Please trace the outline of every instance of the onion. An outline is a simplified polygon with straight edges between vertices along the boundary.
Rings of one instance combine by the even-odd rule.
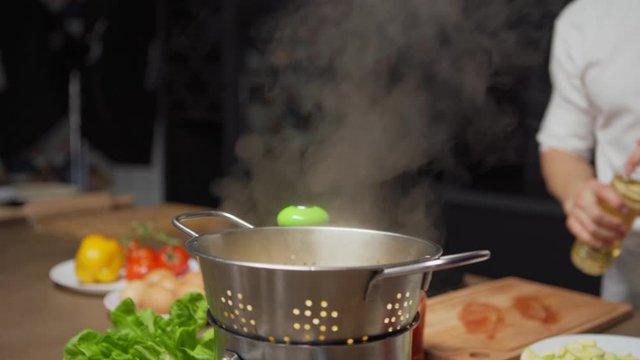
[[[120,294],[120,299],[123,300],[127,298],[131,298],[136,305],[139,306],[142,296],[145,291],[147,287],[147,283],[142,280],[132,280],[127,282],[126,286],[123,289]]]
[[[165,268],[156,268],[147,273],[143,280],[150,284],[154,284],[159,283],[168,279],[177,280],[173,272]]]
[[[193,271],[195,272],[189,272],[184,275],[181,279],[184,283],[188,283],[196,285],[202,289],[204,288],[204,284],[201,272],[197,271]]]
[[[165,314],[169,312],[170,305],[171,305],[175,298],[174,293],[170,290],[156,284],[148,285],[143,294],[141,300],[141,307],[151,309],[159,314]]]
[[[203,293],[203,291],[202,287],[201,287],[196,284],[185,282],[176,288],[175,293],[176,297],[179,298],[183,296],[188,293],[195,292]]]
[[[176,277],[166,277],[161,279],[157,282],[154,284],[165,288],[171,291],[173,291],[177,288],[180,283]]]
[[[121,298],[131,297],[136,304],[138,308],[149,308],[160,314],[164,314],[168,313],[171,303],[175,300],[190,292],[197,292],[204,293],[203,281],[201,272],[188,272],[184,276],[177,278],[172,271],[164,268],[158,268],[151,271],[145,276],[143,280],[130,280],[121,293]]]

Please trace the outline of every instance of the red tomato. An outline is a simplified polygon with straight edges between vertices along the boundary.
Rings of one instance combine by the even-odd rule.
[[[157,255],[157,261],[159,266],[169,269],[175,273],[173,274],[179,275],[183,274],[188,270],[188,266],[189,254],[182,246],[178,245],[166,245],[158,250]]]
[[[139,247],[135,248],[130,248],[127,257],[126,277],[128,280],[137,279],[141,279],[150,271],[158,267],[158,265],[155,252],[150,247]]]

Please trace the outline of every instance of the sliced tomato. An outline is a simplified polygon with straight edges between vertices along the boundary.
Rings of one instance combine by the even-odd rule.
[[[188,271],[188,265],[189,255],[187,251],[182,246],[178,245],[165,245],[158,250],[157,255],[157,262],[160,267],[166,268],[174,272],[174,274],[179,275],[183,274]]]

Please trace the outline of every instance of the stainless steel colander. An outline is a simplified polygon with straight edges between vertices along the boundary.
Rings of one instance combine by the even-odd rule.
[[[420,292],[427,289],[431,272],[483,261],[489,258],[490,252],[483,250],[440,257],[442,249],[434,242],[393,233],[350,228],[322,227],[268,227],[256,228],[231,214],[215,211],[197,211],[178,215],[173,220],[174,225],[191,237],[185,244],[189,252],[198,258],[202,272],[207,300],[212,314],[221,326],[245,336],[281,343],[299,344],[320,343],[357,343],[403,329],[410,325],[417,312]],[[214,234],[199,235],[183,224],[183,220],[209,216],[225,217],[241,227]]]

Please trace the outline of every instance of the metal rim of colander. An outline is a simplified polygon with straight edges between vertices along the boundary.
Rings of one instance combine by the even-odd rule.
[[[234,228],[211,234],[203,234],[189,239],[185,242],[184,246],[191,254],[201,258],[212,260],[226,264],[265,269],[276,270],[299,271],[333,271],[356,270],[378,270],[382,268],[398,267],[422,262],[439,258],[442,254],[443,250],[441,246],[428,240],[406,235],[396,233],[367,229],[336,227],[320,227],[307,226],[303,227],[286,227],[285,230],[281,227],[258,227],[249,229],[243,228]],[[271,230],[276,231],[312,230],[323,231],[327,230],[357,232],[391,236],[401,238],[422,242],[427,242],[437,250],[433,255],[419,257],[415,259],[402,262],[385,263],[357,266],[328,266],[306,265],[297,265],[277,264],[235,260],[226,259],[222,257],[203,253],[195,249],[195,244],[202,238],[209,236],[221,236],[228,233],[259,231],[269,231]]]
[[[294,341],[296,340],[286,341],[272,337],[266,337],[254,334],[243,334],[233,330],[216,320],[209,309],[207,309],[207,319],[210,325],[217,327],[234,335],[258,341],[266,342],[283,345],[302,346],[336,346],[355,345],[369,343],[395,336],[400,335],[414,328],[418,323],[420,319],[420,313],[417,312],[412,322],[397,330],[390,333],[368,336],[362,336],[358,338],[344,339],[337,340],[315,341],[308,342],[302,341]]]

